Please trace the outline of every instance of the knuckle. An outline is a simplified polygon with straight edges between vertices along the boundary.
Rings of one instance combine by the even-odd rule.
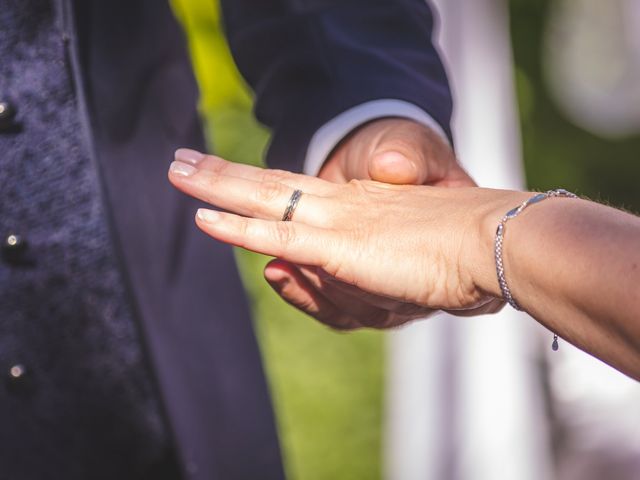
[[[254,191],[252,195],[255,201],[262,204],[271,204],[279,199],[284,196],[284,191],[286,187],[282,184],[277,182],[269,181],[263,183]]]
[[[289,173],[282,170],[272,169],[266,169],[261,172],[260,180],[263,182],[280,182],[286,179]]]
[[[218,160],[211,164],[211,170],[214,174],[219,175],[223,174],[227,171],[230,164],[225,161],[221,161],[216,157],[212,155],[207,155],[205,159],[212,160]]]
[[[235,227],[238,237],[245,239],[255,234],[252,230],[251,226],[247,218],[241,217],[235,218]]]
[[[275,242],[285,248],[293,242],[294,236],[293,227],[291,223],[285,222],[279,222],[275,224],[273,232]]]
[[[358,191],[362,191],[364,188],[364,181],[359,179],[351,179],[347,184],[350,189],[353,190]]]
[[[358,201],[363,200],[363,197],[369,197],[373,193],[377,193],[379,189],[376,182],[369,180],[355,179],[351,179],[347,184],[348,191],[351,201]]]
[[[228,171],[232,165],[231,163],[213,155],[206,155],[202,162],[202,166],[196,170],[195,175],[202,179],[202,181],[210,185],[218,185],[225,181],[228,174]]]
[[[222,182],[224,177],[221,174],[221,172],[213,171],[207,171],[201,170],[195,174],[201,176],[209,189],[216,187]]]

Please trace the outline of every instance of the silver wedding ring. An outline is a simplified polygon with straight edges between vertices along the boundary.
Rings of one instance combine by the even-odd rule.
[[[287,206],[284,213],[282,217],[282,221],[291,221],[296,208],[302,195],[302,191],[298,189],[294,190],[294,191],[289,199]]]

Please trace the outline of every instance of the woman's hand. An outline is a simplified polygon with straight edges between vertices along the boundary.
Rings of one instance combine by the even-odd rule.
[[[490,312],[500,308],[492,251],[493,234],[501,214],[525,198],[527,194],[472,188],[447,189],[434,187],[389,185],[371,181],[352,181],[346,184],[335,184],[312,177],[230,163],[214,156],[177,155],[186,160],[173,162],[169,176],[171,182],[182,191],[232,213],[200,210],[197,217],[197,226],[216,239],[303,266],[285,275],[293,285],[274,285],[278,288],[300,288],[307,292],[306,298],[297,306],[322,321],[338,328],[354,328],[365,325],[381,328],[397,325],[439,309],[465,314]],[[339,312],[332,300],[341,296],[346,300],[355,297],[366,297],[372,310]],[[303,193],[291,222],[280,221],[294,189],[301,189]],[[277,274],[272,273],[271,283],[277,283]],[[292,268],[283,262],[282,268]]]
[[[206,233],[224,242],[283,259],[283,268],[296,268],[285,276],[290,284],[275,286],[281,293],[290,287],[307,293],[282,296],[300,299],[296,306],[328,325],[342,329],[363,326],[384,328],[400,324],[439,308],[456,314],[485,313],[501,308],[500,293],[495,270],[493,246],[496,226],[504,214],[530,197],[531,193],[481,189],[391,185],[369,181],[353,181],[341,185],[312,177],[230,163],[218,158],[190,152],[179,152],[169,172],[170,181],[183,191],[232,213],[199,210],[196,222]],[[640,256],[637,245],[640,234],[640,218],[587,200],[552,200],[528,209],[510,223],[502,255],[511,290],[520,305],[537,320],[563,338],[635,378],[640,380],[640,288]],[[290,222],[280,220],[296,188],[304,192]],[[279,278],[268,273],[272,285]]]

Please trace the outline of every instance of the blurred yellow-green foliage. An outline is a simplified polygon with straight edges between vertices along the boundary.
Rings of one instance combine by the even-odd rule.
[[[380,479],[380,454],[383,377],[383,360],[382,335],[376,332],[336,333],[299,314],[282,302],[268,287],[261,276],[266,258],[238,251],[237,258],[253,305],[258,336],[271,388],[288,478],[308,480],[341,479]],[[218,154],[234,161],[259,164],[268,138],[267,134],[251,116],[251,98],[234,65],[222,34],[218,7],[214,0],[173,0],[173,6],[187,33],[195,69],[202,92],[201,109],[207,125],[206,131],[211,148]]]

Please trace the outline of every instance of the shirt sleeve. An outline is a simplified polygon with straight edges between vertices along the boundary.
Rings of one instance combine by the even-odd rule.
[[[320,127],[310,140],[305,159],[303,171],[309,175],[317,175],[327,158],[342,139],[357,127],[376,119],[394,117],[413,120],[431,129],[450,145],[450,142],[444,130],[434,118],[421,108],[404,100],[390,99],[380,99],[366,102],[351,108],[335,117]]]

